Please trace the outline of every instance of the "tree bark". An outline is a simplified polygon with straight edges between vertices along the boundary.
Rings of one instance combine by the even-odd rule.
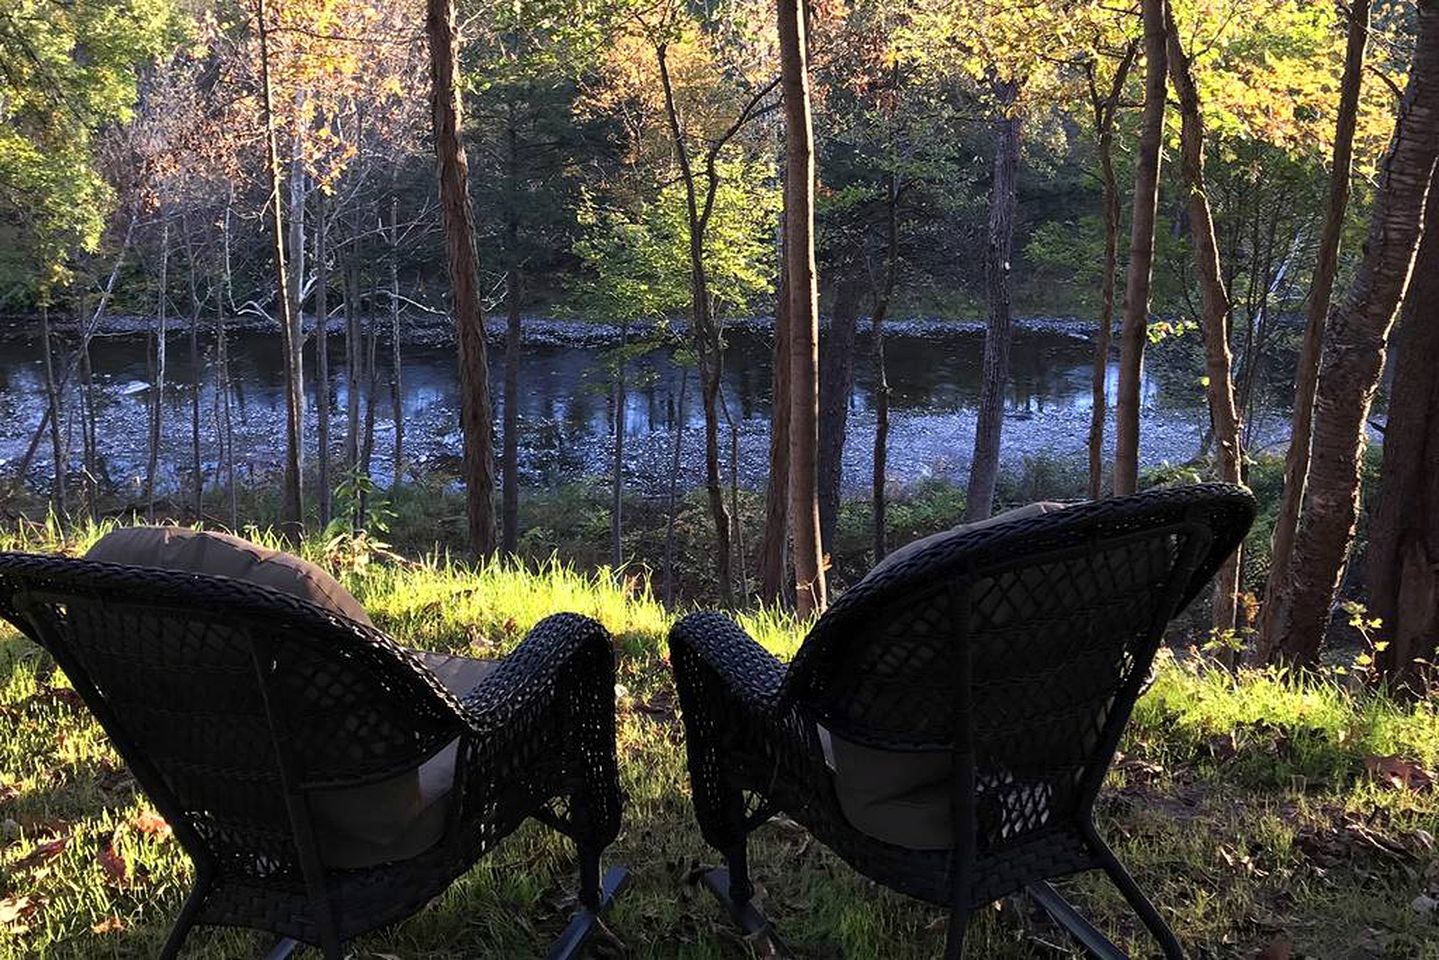
[[[152,379],[150,388],[148,454],[145,488],[147,517],[152,523],[155,519],[156,492],[160,445],[162,440],[167,357],[169,230],[169,217],[162,212],[162,226],[156,321],[151,368]]]
[[[505,230],[508,265],[506,280],[506,297],[507,319],[506,327],[502,459],[502,550],[507,555],[514,555],[517,549],[518,527],[518,449],[519,363],[522,333],[521,303],[522,285],[521,265],[518,247],[519,227],[515,198],[519,175],[519,154],[514,102],[512,97],[507,103],[506,124],[507,169],[509,202],[505,204],[506,217]]]
[[[328,218],[324,190],[316,191],[316,204],[314,254],[316,279],[315,286],[315,324],[318,495],[319,519],[322,530],[329,526],[332,512],[332,487],[330,475],[330,377],[328,352],[329,290],[330,276],[328,260]]]
[[[991,516],[998,472],[1008,373],[1011,332],[1011,309],[1009,280],[1014,224],[1017,205],[1016,183],[1019,163],[1021,118],[1014,112],[1018,91],[1016,82],[995,83],[995,93],[1002,116],[996,124],[996,140],[987,247],[986,280],[989,310],[984,344],[981,389],[964,519],[971,522]]]
[[[855,343],[863,286],[858,276],[843,276],[836,283],[833,310],[826,336],[821,339],[819,446],[818,455],[819,509],[822,550],[827,556],[834,553],[834,531],[842,499],[843,461],[849,410],[853,392]]]
[[[1107,407],[1108,364],[1111,347],[1116,297],[1116,278],[1118,266],[1118,244],[1121,216],[1119,185],[1114,162],[1113,140],[1116,115],[1126,81],[1137,54],[1138,43],[1131,43],[1116,68],[1107,96],[1101,98],[1095,84],[1092,63],[1088,73],[1091,106],[1093,110],[1102,188],[1105,232],[1105,252],[1101,289],[1101,313],[1095,341],[1095,356],[1092,377],[1092,402],[1088,446],[1089,497],[1094,501],[1103,494],[1103,445]]]
[[[790,452],[788,512],[793,549],[797,616],[802,620],[822,613],[826,605],[826,583],[820,542],[816,455],[818,446],[818,313],[814,241],[814,146],[803,0],[778,0],[778,22],[786,152],[785,224],[790,338]]]
[[[1308,473],[1314,398],[1323,344],[1324,330],[1330,307],[1352,177],[1353,143],[1370,23],[1369,0],[1352,0],[1325,217],[1308,304],[1306,325],[1295,375],[1295,391],[1290,441],[1286,457],[1283,494],[1272,537],[1270,567],[1265,589],[1255,655],[1262,663],[1278,643],[1274,613],[1278,608],[1277,597],[1287,579],[1300,510]]]
[[[758,577],[760,599],[777,606],[785,601],[789,530],[788,523],[789,420],[790,412],[789,359],[790,355],[788,285],[785,278],[787,258],[783,236],[780,243],[780,267],[776,293],[772,378],[772,396],[769,447],[769,468],[766,496],[766,518],[760,553]]]
[[[1165,7],[1170,75],[1179,100],[1181,120],[1181,162],[1187,189],[1188,219],[1201,295],[1202,314],[1200,321],[1205,347],[1208,403],[1216,445],[1218,472],[1221,481],[1236,484],[1242,483],[1241,427],[1235,403],[1229,342],[1230,298],[1224,283],[1205,173],[1205,134],[1200,100],[1187,53],[1183,49],[1167,1]],[[1218,570],[1213,587],[1212,626],[1217,636],[1229,636],[1236,629],[1241,555],[1237,548]]]
[[[202,306],[198,291],[194,245],[187,217],[181,222],[185,238],[188,285],[190,300],[189,348],[191,371],[191,462],[193,486],[193,515],[196,520],[201,520],[203,513],[204,478],[201,445],[201,386],[203,375],[199,345],[199,334]]]
[[[613,379],[613,401],[614,407],[612,420],[613,436],[611,475],[611,570],[617,575],[624,561],[623,542],[624,447],[626,428],[627,389],[625,366],[625,354],[628,336],[628,324],[622,324],[620,349],[615,359]]]
[[[876,295],[871,317],[876,416],[872,463],[872,537],[874,562],[878,563],[887,553],[887,513],[886,481],[890,394],[887,376],[884,337],[884,325],[897,278],[898,262],[898,215],[899,187],[897,175],[892,170],[889,174],[885,209],[886,237],[882,283]]]
[[[676,600],[675,568],[676,538],[676,526],[679,503],[679,478],[682,459],[683,441],[686,424],[686,398],[688,390],[689,366],[682,366],[675,426],[675,435],[672,451],[667,495],[668,505],[665,534],[663,599],[666,607],[672,609]]]
[[[1439,362],[1439,195],[1438,169],[1430,185],[1423,236],[1399,322],[1402,348],[1396,359],[1384,434],[1382,484],[1370,520],[1366,565],[1369,612],[1382,621],[1377,636],[1389,644],[1376,658],[1382,675],[1395,684],[1420,694],[1432,678],[1439,648]]]
[[[291,315],[290,285],[287,268],[284,216],[282,206],[282,178],[269,67],[269,26],[267,20],[267,0],[257,0],[257,31],[260,47],[263,122],[265,128],[274,265],[276,281],[276,299],[281,329],[286,407],[286,424],[281,531],[293,543],[297,543],[303,531],[303,505],[301,459],[303,403],[302,387],[295,359],[300,348],[297,335],[297,318]]]
[[[1287,581],[1276,598],[1273,658],[1304,665],[1317,661],[1357,518],[1362,455],[1366,440],[1365,425],[1382,367],[1388,336],[1411,275],[1411,269],[1422,232],[1426,198],[1439,151],[1439,1],[1423,0],[1417,4],[1418,29],[1412,65],[1391,144],[1382,167],[1363,260],[1344,300],[1330,317],[1315,399],[1310,472]]]
[[[57,517],[64,518],[67,514],[67,502],[66,479],[68,460],[61,428],[62,414],[61,403],[62,399],[54,369],[52,336],[49,319],[48,295],[41,305],[41,330],[44,382],[50,413],[49,419],[54,469],[52,481],[52,504]]]
[[[1164,0],[1142,0],[1145,62],[1145,100],[1137,154],[1124,315],[1121,337],[1120,373],[1116,402],[1116,445],[1113,486],[1115,495],[1134,493],[1138,486],[1140,386],[1149,312],[1166,90],[1167,57]]]
[[[404,469],[404,435],[403,364],[398,271],[399,247],[398,212],[398,195],[391,195],[389,216],[389,307],[391,349],[390,390],[391,394],[394,440],[392,463],[392,491],[397,491],[400,486]]]
[[[471,551],[487,558],[497,547],[493,501],[492,429],[488,366],[480,295],[474,217],[468,194],[468,165],[462,138],[462,97],[458,82],[459,51],[454,0],[427,0],[426,30],[428,35],[432,76],[432,120],[453,312],[459,341],[462,434],[464,439],[464,479],[466,488],[467,522]]]

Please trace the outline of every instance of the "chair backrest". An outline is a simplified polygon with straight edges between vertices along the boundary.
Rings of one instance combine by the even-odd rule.
[[[951,751],[954,764],[954,810],[973,812],[980,850],[1009,842],[1092,803],[1170,618],[1193,598],[1237,545],[1252,521],[1254,506],[1248,491],[1228,485],[1199,485],[1089,503],[956,536],[878,574],[846,593],[814,627],[789,669],[781,701],[800,705],[835,737],[877,749],[918,752]]]
[[[462,727],[455,698],[384,634],[277,591],[231,579],[55,557],[0,553],[0,614],[53,654],[140,783],[202,867],[258,879],[299,882],[319,868],[303,795],[311,789],[362,785],[402,774],[458,736]]]

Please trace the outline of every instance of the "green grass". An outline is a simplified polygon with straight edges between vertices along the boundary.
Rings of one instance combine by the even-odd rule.
[[[1305,957],[1439,957],[1439,926],[1409,905],[1439,882],[1439,793],[1375,780],[1365,760],[1395,755],[1429,770],[1439,761],[1439,723],[1430,704],[1405,705],[1347,688],[1338,675],[1299,678],[1268,672],[1233,675],[1203,667],[1195,658],[1165,655],[1140,704],[1099,808],[1102,829],[1197,957],[1249,957],[1279,937]],[[331,563],[380,624],[408,645],[494,656],[512,648],[537,619],[559,609],[595,616],[616,636],[620,653],[619,732],[626,806],[624,831],[609,857],[630,867],[635,879],[607,919],[616,941],[596,943],[596,956],[741,958],[752,953],[693,880],[697,866],[716,861],[694,827],[663,637],[671,618],[639,575],[583,574],[556,562],[475,569],[445,558],[353,565],[344,554],[311,542],[304,552]],[[0,641],[0,901],[22,897],[39,906],[22,922],[0,923],[0,960],[36,957],[149,957],[155,954],[185,892],[190,869],[177,844],[145,818],[150,806],[45,655],[7,628]],[[543,828],[527,825],[414,919],[353,945],[355,957],[447,958],[536,956],[564,923],[574,864],[569,846]],[[758,831],[753,858],[767,908],[794,948],[810,957],[917,958],[935,955],[944,936],[941,912],[892,894],[861,878],[792,825],[780,822]],[[984,915],[974,928],[970,957],[1043,958],[1069,955],[1060,934],[1022,901],[1006,901]],[[1072,896],[1137,957],[1153,951],[1115,893],[1095,877],[1066,884]],[[200,930],[186,956],[211,960],[259,954],[262,940],[245,932]],[[747,628],[781,657],[794,654],[801,632],[783,613],[751,612],[742,617]],[[0,534],[0,548],[78,551],[100,531],[83,528],[61,543],[57,528]]]

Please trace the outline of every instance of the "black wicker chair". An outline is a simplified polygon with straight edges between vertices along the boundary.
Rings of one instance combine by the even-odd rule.
[[[1253,522],[1254,501],[1242,487],[1199,485],[1089,503],[948,538],[874,574],[844,594],[815,625],[792,663],[783,665],[722,614],[700,613],[683,618],[670,633],[670,652],[683,714],[695,810],[704,838],[724,855],[728,868],[709,871],[705,881],[748,934],[774,933],[752,902],[746,836],[779,810],[785,812],[869,879],[950,910],[946,957],[959,958],[972,910],[1025,889],[1093,955],[1112,958],[1124,955],[1059,895],[1049,880],[1097,868],[1108,874],[1171,959],[1183,956],[1176,938],[1095,830],[1091,811],[1168,621],[1200,591]],[[936,790],[946,836],[943,847],[894,843],[857,828],[847,814],[834,759],[840,743],[854,756],[943,763]]]
[[[621,802],[615,757],[614,658],[609,635],[598,623],[576,615],[555,615],[538,624],[516,651],[496,664],[404,650],[379,631],[275,591],[237,580],[54,557],[0,553],[0,613],[54,656],[195,864],[195,884],[160,955],[173,959],[195,923],[249,927],[280,936],[270,958],[285,957],[306,942],[339,960],[343,942],[414,914],[530,816],[575,839],[580,867],[580,907],[549,956],[576,956],[626,875],[618,866],[600,878],[600,854],[618,834]],[[336,867],[322,845],[315,804],[339,791],[396,783],[446,750],[454,762],[442,785],[447,799],[433,826],[438,840],[412,856],[358,867]],[[442,680],[460,675],[477,676],[483,677],[462,701]]]

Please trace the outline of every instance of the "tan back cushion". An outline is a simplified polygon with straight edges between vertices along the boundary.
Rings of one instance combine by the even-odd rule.
[[[308,602],[362,624],[371,625],[370,619],[358,601],[324,569],[297,556],[263,547],[229,534],[165,526],[137,526],[118,529],[102,537],[86,554],[86,559],[206,575],[229,577],[277,590]]]

